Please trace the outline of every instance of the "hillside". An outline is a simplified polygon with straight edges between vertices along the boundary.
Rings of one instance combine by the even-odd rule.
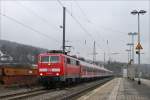
[[[14,42],[4,40],[0,40],[0,49],[3,54],[1,54],[1,60],[0,58],[1,63],[7,63],[5,62],[9,63],[8,62],[14,63],[27,64],[35,64],[37,61],[37,55],[42,52],[46,51],[48,50],[37,47],[26,45]],[[11,60],[8,58],[12,58]],[[5,56],[5,60],[4,58]]]

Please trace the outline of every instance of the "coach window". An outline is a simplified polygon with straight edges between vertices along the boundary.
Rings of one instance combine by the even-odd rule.
[[[86,72],[87,71],[86,66],[83,66],[83,71]]]
[[[76,65],[79,65],[79,61],[76,61]]]
[[[87,71],[90,72],[90,68],[88,67],[87,66]]]
[[[73,65],[76,65],[76,60],[73,60]]]
[[[70,59],[70,64],[73,65],[73,61],[74,60]]]
[[[70,63],[73,65],[76,65],[76,63],[74,59],[70,59]]]
[[[67,64],[70,64],[70,58],[67,58]]]

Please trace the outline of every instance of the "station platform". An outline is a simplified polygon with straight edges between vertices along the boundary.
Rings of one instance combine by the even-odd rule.
[[[96,89],[89,92],[83,96],[81,96],[81,97],[77,99],[80,100],[150,100],[150,80],[141,79],[141,85],[138,85],[138,83],[135,79],[135,81],[124,78],[116,78],[112,80],[101,86]]]

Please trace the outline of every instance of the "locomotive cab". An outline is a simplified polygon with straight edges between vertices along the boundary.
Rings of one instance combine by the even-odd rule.
[[[59,54],[44,54],[46,55],[42,54],[44,55],[39,55],[39,64],[38,62],[39,69],[38,67],[39,71],[38,69],[39,73],[39,75],[42,76],[62,76],[63,74],[63,66],[62,68],[63,64],[62,59],[63,61],[63,59],[61,55]]]

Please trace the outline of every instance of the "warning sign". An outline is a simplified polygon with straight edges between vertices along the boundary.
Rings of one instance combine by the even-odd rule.
[[[141,43],[140,45],[139,41],[136,47],[136,49],[143,49]]]

